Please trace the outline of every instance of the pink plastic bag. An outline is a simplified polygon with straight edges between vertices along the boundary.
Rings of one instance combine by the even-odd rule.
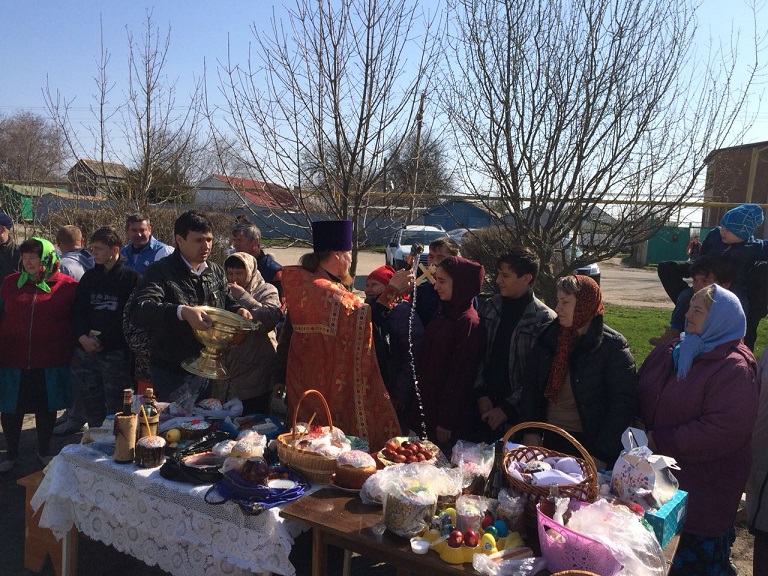
[[[615,559],[610,551],[601,543],[589,537],[565,527],[542,513],[537,504],[537,519],[539,539],[542,555],[546,559],[548,570],[552,573],[572,569],[579,569],[593,572],[602,576],[614,576],[622,569],[622,565]],[[546,532],[552,530],[555,534]]]

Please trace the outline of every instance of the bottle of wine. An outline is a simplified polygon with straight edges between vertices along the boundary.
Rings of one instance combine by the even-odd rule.
[[[132,413],[133,395],[133,390],[128,388],[123,390],[123,405],[122,412],[115,415],[114,431],[115,435],[115,450],[113,458],[116,463],[128,463],[133,462],[135,454],[135,446],[137,430],[137,420],[136,415]]]
[[[127,416],[132,415],[133,393],[133,389],[127,388],[123,390],[123,404],[122,415]]]
[[[149,387],[145,389],[142,406],[145,414],[139,414],[138,423],[138,438],[149,436],[156,436],[158,432],[159,420],[159,413],[156,404],[156,400],[153,388]]]
[[[557,484],[551,483],[549,486],[549,495],[544,499],[540,500],[540,509],[542,513],[551,518],[554,517],[556,509],[556,501],[559,496],[559,488]]]
[[[495,443],[494,461],[492,469],[485,483],[483,494],[486,498],[498,499],[499,493],[501,489],[505,486],[504,479],[503,461],[504,451],[504,442],[500,440]]]

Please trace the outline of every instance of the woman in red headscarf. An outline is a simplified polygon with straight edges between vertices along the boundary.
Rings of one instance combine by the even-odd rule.
[[[637,411],[636,368],[626,338],[604,324],[602,298],[599,286],[591,278],[584,276],[566,276],[559,280],[557,286],[557,319],[545,329],[534,346],[524,378],[520,412],[522,421],[538,421],[550,423],[570,433],[589,451],[600,468],[611,467],[622,449],[621,434],[631,423]],[[557,451],[578,455],[573,446],[557,434],[546,434],[542,437],[539,430],[526,432],[523,442],[528,445],[541,445]]]

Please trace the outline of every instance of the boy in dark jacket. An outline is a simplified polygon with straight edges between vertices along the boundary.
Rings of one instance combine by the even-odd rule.
[[[488,336],[484,362],[475,385],[474,393],[481,419],[480,439],[490,443],[501,437],[508,428],[519,423],[518,407],[522,391],[522,379],[528,358],[539,335],[556,317],[556,313],[533,295],[533,284],[539,270],[539,260],[533,251],[522,246],[513,246],[508,252],[498,258],[496,282],[499,292],[483,304],[479,314]]]
[[[122,404],[122,389],[134,387],[130,374],[130,361],[128,348],[123,335],[122,324],[123,310],[133,290],[139,282],[140,275],[125,265],[125,259],[120,256],[121,239],[113,227],[102,227],[94,232],[90,240],[95,266],[84,273],[77,287],[73,309],[73,324],[78,343],[73,355],[72,368],[85,409],[89,426],[100,426],[106,415],[118,411]]]

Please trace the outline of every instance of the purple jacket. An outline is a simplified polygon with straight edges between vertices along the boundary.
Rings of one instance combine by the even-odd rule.
[[[690,492],[684,531],[709,537],[720,536],[732,526],[751,466],[751,435],[757,412],[758,388],[754,355],[740,340],[725,343],[695,358],[686,379],[679,381],[673,365],[672,350],[679,340],[675,339],[654,349],[646,359],[639,372],[638,389],[641,415],[656,444],[656,452],[676,459],[681,470],[674,472],[681,489]]]
[[[420,374],[419,386],[429,438],[434,441],[437,426],[453,431],[453,439],[466,438],[474,428],[479,415],[472,394],[478,368],[484,356],[486,341],[485,329],[472,302],[480,291],[484,275],[483,265],[461,258],[453,257],[457,262],[453,282],[452,298],[450,302],[441,302],[440,307],[425,329],[422,356],[419,366]],[[412,409],[411,414],[411,428],[421,433],[421,417],[419,409]]]

